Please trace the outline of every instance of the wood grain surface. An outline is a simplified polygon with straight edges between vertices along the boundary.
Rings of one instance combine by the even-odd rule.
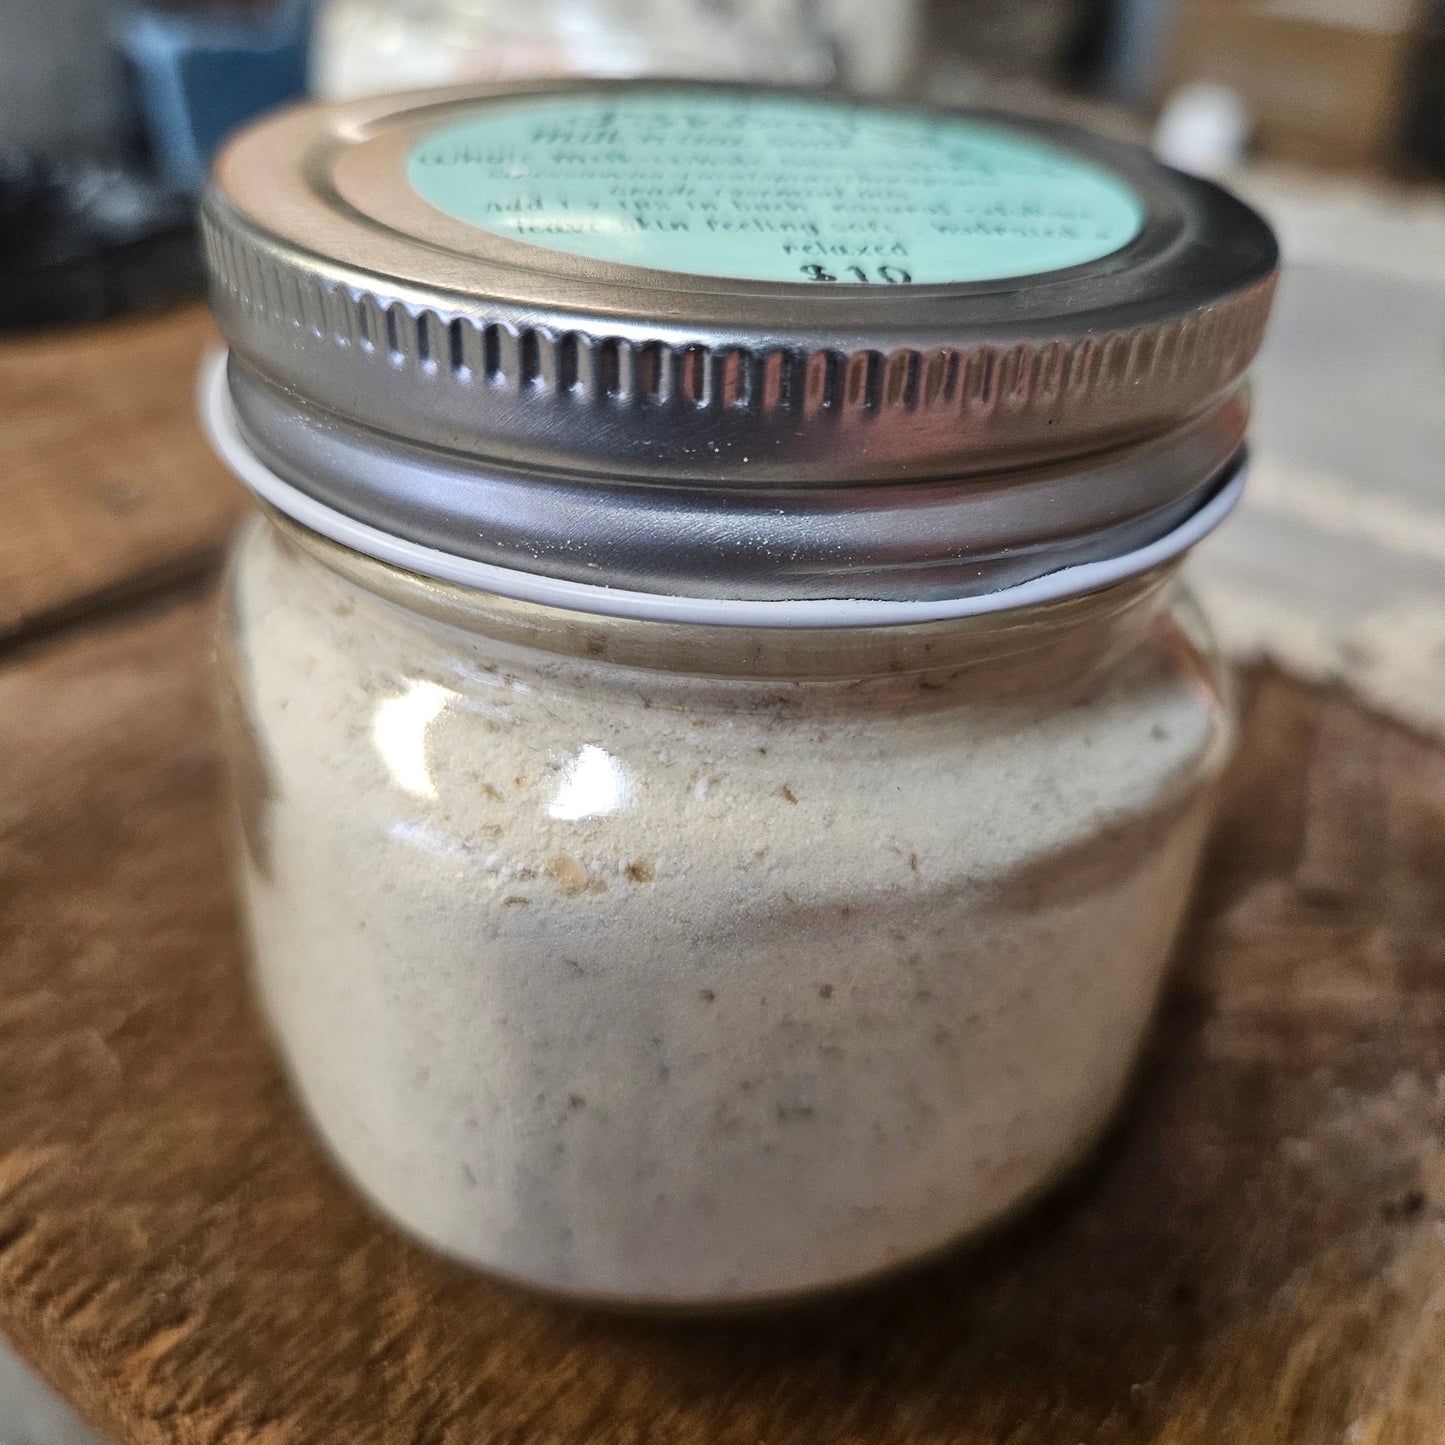
[[[297,1119],[245,998],[218,804],[218,758],[208,685],[209,596],[193,588],[11,650],[0,679],[0,1328],[102,1430],[118,1441],[309,1445],[321,1442],[811,1445],[851,1442],[969,1445],[1220,1445],[1440,1445],[1445,1420],[1445,755],[1338,697],[1262,673],[1249,680],[1245,737],[1181,966],[1129,1109],[1097,1156],[1059,1195],[981,1245],[919,1275],[809,1311],[718,1323],[607,1319],[532,1300],[430,1256],[375,1220],[338,1179]]]
[[[6,522],[0,533],[0,642],[47,627],[98,605],[195,575],[211,566],[242,503],[241,490],[227,479],[195,425],[193,399],[196,362],[215,334],[202,307],[187,307],[162,315],[6,339],[0,346],[0,503]]]

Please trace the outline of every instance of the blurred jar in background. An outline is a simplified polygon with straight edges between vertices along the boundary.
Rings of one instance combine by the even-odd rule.
[[[311,69],[311,91],[323,99],[344,99],[382,91],[484,80],[576,75],[627,78],[654,75],[770,81],[799,84],[826,83],[837,77],[833,44],[821,0],[326,0],[317,14]],[[911,10],[915,0],[894,0],[899,11]]]

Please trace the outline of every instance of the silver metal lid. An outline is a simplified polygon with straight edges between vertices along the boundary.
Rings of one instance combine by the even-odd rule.
[[[244,132],[221,155],[203,205],[214,309],[232,349],[230,385],[240,431],[269,468],[333,508],[422,544],[496,564],[642,590],[739,597],[942,596],[987,590],[1148,543],[1200,507],[1233,468],[1244,440],[1243,374],[1261,339],[1278,260],[1273,236],[1255,213],[1213,185],[1165,169],[1137,150],[1046,123],[886,109],[813,96],[718,87],[586,82],[416,94],[286,111]]]

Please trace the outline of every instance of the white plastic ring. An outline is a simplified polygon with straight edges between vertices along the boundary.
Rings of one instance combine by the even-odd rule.
[[[276,475],[252,451],[237,427],[225,374],[226,353],[218,349],[203,361],[198,383],[200,420],[216,452],[241,482],[276,509],[312,531],[353,550],[406,571],[517,600],[591,614],[652,621],[747,627],[826,628],[915,624],[996,613],[1055,601],[1104,588],[1179,557],[1220,524],[1238,503],[1245,481],[1244,466],[1202,507],[1167,535],[1122,556],[1069,567],[994,592],[964,597],[920,600],[852,599],[747,600],[648,593],[577,582],[506,568],[434,549],[384,532],[319,502]]]

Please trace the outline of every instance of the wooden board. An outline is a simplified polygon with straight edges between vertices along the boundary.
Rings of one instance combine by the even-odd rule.
[[[550,1305],[495,1286],[425,1253],[374,1220],[339,1181],[298,1121],[245,999],[217,804],[218,762],[207,680],[208,599],[191,593],[15,651],[0,675],[0,1245],[0,1326],[55,1385],[117,1442],[329,1443],[824,1445],[843,1441],[954,1445],[1294,1445],[1439,1445],[1445,1428],[1445,755],[1341,699],[1264,674],[1250,684],[1247,726],[1200,906],[1134,1102],[1097,1158],[1061,1194],[990,1241],[919,1276],[809,1312],[718,1324],[615,1320]]]
[[[209,450],[195,422],[194,379],[198,358],[216,337],[204,310],[193,305],[160,316],[5,338],[0,344],[0,496],[6,526],[0,532],[0,642],[49,626],[101,603],[191,576],[211,566],[243,500]]]

